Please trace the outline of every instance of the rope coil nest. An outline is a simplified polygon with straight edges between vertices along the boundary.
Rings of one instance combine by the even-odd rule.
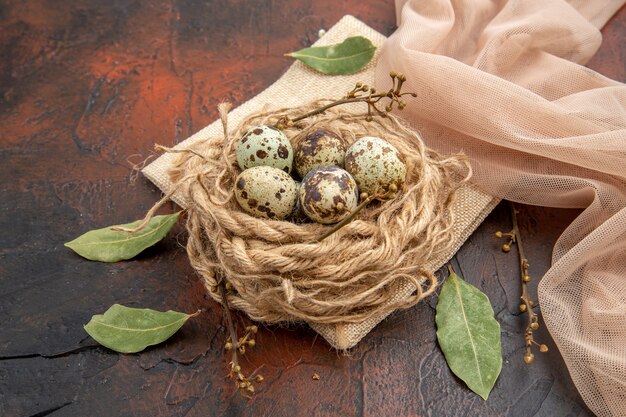
[[[227,297],[230,306],[243,310],[254,320],[270,323],[302,321],[319,324],[355,323],[402,308],[410,307],[434,291],[438,280],[427,268],[428,260],[449,249],[452,244],[453,215],[450,209],[456,190],[472,175],[469,164],[463,155],[443,156],[427,148],[418,134],[391,115],[366,121],[364,116],[335,108],[296,123],[284,129],[294,148],[310,129],[323,128],[334,133],[349,145],[362,136],[379,136],[397,147],[407,166],[406,184],[394,200],[372,203],[358,214],[354,220],[321,242],[314,242],[332,226],[255,218],[242,211],[235,199],[233,191],[235,179],[239,173],[235,153],[238,140],[249,127],[262,124],[273,125],[283,116],[294,117],[320,107],[328,101],[316,101],[295,109],[282,109],[250,115],[232,131],[228,131],[225,108],[221,113],[226,137],[210,138],[181,153],[169,173],[178,190],[188,202],[187,228],[189,233],[187,249],[190,262],[202,278],[211,296],[221,303],[217,281],[223,276],[232,287]],[[409,281],[417,290],[410,298],[399,299],[397,288]]]

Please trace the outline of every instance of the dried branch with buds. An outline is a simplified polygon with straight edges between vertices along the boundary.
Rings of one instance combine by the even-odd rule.
[[[249,398],[250,394],[254,394],[255,390],[253,383],[263,381],[263,376],[254,372],[248,376],[243,373],[239,361],[239,354],[243,355],[246,351],[246,346],[253,347],[257,344],[254,337],[258,330],[257,325],[247,326],[243,337],[238,338],[232,318],[227,295],[229,284],[219,277],[218,285],[221,296],[224,309],[226,315],[230,338],[225,344],[225,349],[232,352],[232,357],[229,364],[230,368],[229,377],[235,380],[237,387],[242,395]]]
[[[352,90],[348,92],[346,96],[310,112],[292,119],[287,116],[281,117],[274,127],[281,129],[290,126],[299,121],[315,115],[321,114],[330,108],[344,104],[360,102],[368,103],[368,113],[365,120],[371,121],[375,115],[386,117],[388,113],[392,111],[395,105],[400,110],[404,109],[407,103],[401,98],[406,95],[417,97],[415,93],[401,91],[406,78],[404,74],[391,71],[390,76],[392,80],[392,86],[388,91],[378,92],[374,87],[370,87],[362,82],[357,82]],[[387,100],[385,107],[381,109],[380,106],[382,100]]]
[[[500,231],[496,232],[496,238],[508,237],[509,241],[502,245],[502,250],[508,253],[513,245],[517,245],[520,267],[520,272],[522,292],[520,298],[521,302],[518,309],[523,313],[527,313],[528,317],[528,324],[525,333],[525,350],[524,359],[525,363],[530,364],[534,362],[534,355],[532,351],[533,346],[539,347],[539,352],[548,352],[548,347],[544,344],[539,344],[534,340],[533,331],[539,329],[538,315],[532,310],[535,306],[535,302],[531,299],[528,288],[528,284],[531,280],[528,270],[529,264],[524,252],[517,217],[518,212],[514,204],[510,202],[513,229],[509,232],[504,233]]]

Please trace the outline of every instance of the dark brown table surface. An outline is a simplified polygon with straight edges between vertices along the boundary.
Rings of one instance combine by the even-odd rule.
[[[108,264],[84,261],[62,245],[87,230],[139,219],[160,196],[159,190],[142,177],[133,183],[128,160],[137,162],[150,155],[153,143],[171,145],[179,142],[217,118],[216,105],[224,99],[240,105],[274,82],[292,63],[282,54],[312,44],[320,28],[328,28],[349,12],[388,36],[395,28],[393,1],[218,1],[76,0],[71,2],[0,0],[0,376],[0,415],[5,416],[433,416],[591,416],[575,388],[556,348],[543,326],[536,336],[552,348],[529,367],[522,362],[525,319],[518,311],[518,265],[515,253],[503,254],[493,232],[511,228],[508,206],[500,204],[452,260],[464,277],[489,295],[502,328],[503,370],[488,401],[481,400],[450,373],[436,342],[434,320],[435,297],[389,317],[346,356],[339,354],[305,325],[288,328],[260,326],[256,347],[246,354],[243,364],[249,371],[261,366],[265,379],[252,401],[242,398],[226,375],[228,359],[222,348],[227,336],[221,307],[208,299],[184,252],[185,233],[182,227],[134,261]],[[164,310],[205,311],[166,343],[139,354],[123,355],[98,346],[82,329],[93,314],[102,313],[113,303]],[[521,206],[520,222],[530,261],[530,275],[540,278],[549,266],[552,244],[579,211]],[[626,48],[624,44],[626,11],[623,7],[603,30],[605,42],[589,66],[616,80],[625,80]],[[234,314],[239,327],[250,322],[243,314]]]

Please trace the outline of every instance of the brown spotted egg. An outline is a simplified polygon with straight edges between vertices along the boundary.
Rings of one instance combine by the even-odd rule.
[[[322,129],[318,129],[310,133],[296,145],[294,163],[297,172],[302,179],[308,172],[317,167],[322,166],[337,166],[343,168],[346,150],[346,146],[338,136],[331,132]]]
[[[293,163],[293,150],[289,140],[282,131],[270,126],[261,125],[249,129],[242,137],[239,141],[236,150],[236,156],[239,167],[243,170],[256,166],[269,166],[277,168],[289,173],[291,172]]]
[[[255,166],[244,171],[236,178],[235,185],[235,196],[237,201],[243,210],[252,215],[258,217],[280,220],[284,219],[293,212],[296,202],[298,196],[296,182],[285,172],[277,168],[266,166]]]
[[[387,191],[390,185],[394,184],[399,188],[403,185],[406,179],[406,165],[401,159],[398,150],[392,145],[383,139],[376,137],[363,137],[352,144],[347,151],[345,159],[345,168],[356,180],[360,193],[367,193],[371,195],[378,191]]]
[[[311,219],[319,223],[328,224],[339,222],[350,214],[358,206],[358,191],[356,182],[348,172],[336,166],[325,166],[313,169],[304,177],[299,190],[300,205],[305,214]]]

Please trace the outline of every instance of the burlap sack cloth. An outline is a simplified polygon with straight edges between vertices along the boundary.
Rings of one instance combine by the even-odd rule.
[[[386,42],[377,65],[377,80],[383,80],[390,68],[408,75],[407,91],[417,91],[417,103],[412,102],[401,116],[419,128],[427,144],[442,152],[464,150],[472,162],[475,183],[496,196],[523,203],[543,206],[585,208],[584,212],[565,230],[554,247],[551,267],[539,283],[539,300],[544,320],[567,365],[573,380],[589,408],[599,416],[626,417],[626,86],[583,67],[602,43],[599,30],[625,2],[621,0],[507,0],[502,1],[416,0],[396,2],[399,28]]]
[[[377,54],[373,61],[361,72],[348,76],[328,76],[320,74],[297,62],[292,65],[283,76],[267,89],[249,101],[243,104],[229,113],[229,126],[235,126],[251,113],[256,113],[274,103],[280,103],[279,107],[295,107],[320,98],[341,98],[358,80],[372,85]],[[434,272],[449,259],[495,206],[499,200],[470,185],[466,185],[461,189],[452,209],[455,213],[454,236],[454,244],[449,252],[431,261],[427,268]],[[335,325],[314,324],[310,325],[318,332],[336,349],[346,349],[354,346],[386,316],[376,316],[357,324]],[[346,16],[325,34],[315,45],[338,43],[349,36],[361,35],[366,37],[379,47],[384,43],[385,37],[351,16]],[[144,169],[142,173],[167,194],[172,184],[167,172],[178,154],[165,154]],[[221,122],[216,121],[179,144],[176,148],[185,148],[193,143],[212,137],[219,137],[223,136]],[[388,301],[391,303],[409,296],[416,290],[413,285],[407,284],[398,291],[395,298]],[[181,195],[175,195],[174,199],[180,206],[185,207],[186,203]],[[387,88],[390,83],[389,79],[383,83],[381,88]]]

